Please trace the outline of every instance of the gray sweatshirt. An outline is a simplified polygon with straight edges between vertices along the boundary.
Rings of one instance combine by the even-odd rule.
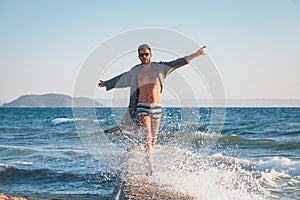
[[[131,117],[135,122],[136,118],[136,108],[138,101],[139,97],[138,78],[138,74],[139,70],[143,67],[143,64],[138,64],[132,68],[128,71],[113,78],[109,80],[105,81],[106,89],[107,91],[112,89],[115,88],[123,88],[130,87],[130,99],[128,109]],[[161,86],[161,88],[163,88],[163,84],[166,77],[168,75],[173,71],[187,64],[189,64],[188,63],[185,57],[183,57],[170,62],[151,62],[151,66],[154,70],[160,82]]]

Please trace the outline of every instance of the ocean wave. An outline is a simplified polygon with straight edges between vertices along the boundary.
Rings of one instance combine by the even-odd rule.
[[[270,199],[271,195],[275,199],[282,199],[283,196],[288,199],[294,194],[286,194],[289,192],[293,193],[300,184],[300,162],[291,160],[283,157],[275,157],[268,160],[252,160],[242,159],[238,157],[228,156],[218,153],[211,155],[204,155],[176,147],[157,145],[153,155],[153,164],[155,171],[155,176],[161,184],[169,185],[177,191],[193,194],[201,199],[240,199],[242,195],[246,199]],[[137,164],[129,173],[134,173],[141,174],[143,163],[143,147],[139,148],[133,148],[132,152],[129,152],[126,158],[129,166],[134,163]],[[115,155],[107,153],[103,157],[103,161],[106,159],[112,159]],[[272,187],[276,184],[275,188]],[[206,134],[202,134],[204,137]]]
[[[25,169],[21,169],[17,167],[8,165],[4,165],[0,166],[0,180],[1,178],[2,182],[5,182],[9,180],[15,179],[19,180],[29,178],[33,179],[37,179],[40,177],[44,176],[44,178],[49,178],[50,174],[53,173],[51,170],[45,169],[35,169],[31,170]]]
[[[188,151],[183,152],[179,156],[178,153],[179,149],[173,147],[173,152],[171,147],[160,147],[162,151],[154,152],[153,160],[155,171],[155,179],[164,186],[169,186],[177,191],[190,194],[200,199],[240,199],[240,198],[252,200],[264,199],[264,191],[260,190],[257,180],[257,177],[253,175],[253,172],[242,167],[239,158],[224,156],[221,154],[217,154],[209,156],[198,154]],[[165,156],[162,152],[166,152],[164,153],[170,156]]]
[[[235,145],[251,147],[268,149],[281,150],[295,150],[300,148],[300,141],[294,140],[288,139],[290,140],[284,139],[279,140],[281,139],[259,138],[246,138],[236,135],[232,134],[232,135],[221,136],[218,141],[220,144]]]
[[[300,174],[300,162],[298,161],[293,161],[288,158],[280,157],[275,157],[270,160],[261,160],[253,162],[252,164],[256,170],[257,169],[261,171],[268,172],[274,170],[281,173],[285,173],[292,176],[299,176]]]
[[[20,157],[24,157],[30,155],[31,155],[37,151],[31,148],[20,146],[16,146],[0,145],[0,156],[3,158]]]
[[[298,161],[293,161],[288,158],[282,157],[273,157],[272,159],[268,160],[249,160],[237,158],[238,157],[225,156],[220,153],[218,153],[213,155],[210,157],[219,162],[217,163],[237,163],[241,164],[244,168],[252,171],[261,172],[268,172],[275,171],[279,173],[283,173],[287,174],[291,176],[299,176],[300,174],[300,162]]]
[[[298,136],[300,134],[300,130],[296,130],[290,129],[292,130],[281,131],[280,135],[289,136]]]
[[[294,199],[290,197],[295,197],[295,193],[300,185],[300,162],[291,160],[283,157],[277,157],[267,160],[252,160],[242,159],[238,157],[228,156],[218,153],[208,156],[199,155],[191,152],[185,152],[187,153],[176,160],[177,161],[168,162],[169,157],[165,157],[161,160],[155,158],[157,161],[155,168],[159,169],[156,175],[161,183],[172,185],[176,190],[189,193],[194,194],[201,199],[240,199],[242,195],[244,199]],[[168,152],[168,146],[164,152]],[[155,156],[161,156],[159,153]],[[169,163],[167,167],[164,164]]]
[[[229,135],[224,135],[219,138],[219,142],[225,144],[231,144],[236,145],[234,144],[251,145],[257,145],[257,147],[261,146],[268,147],[268,145],[269,145],[273,146],[275,141],[277,140],[265,138],[259,138],[255,139],[251,138],[244,138],[240,136],[233,134]]]
[[[54,125],[58,125],[64,123],[73,123],[79,121],[89,121],[88,119],[80,118],[71,118],[59,117],[61,118],[56,118],[51,121],[52,124]]]
[[[96,172],[89,172],[85,171],[79,172],[57,171],[54,171],[46,168],[36,169],[23,169],[16,166],[6,165],[0,165],[0,185],[13,181],[16,183],[25,183],[27,184],[39,182],[39,183],[48,182],[59,183],[63,184],[63,182],[70,183],[68,182],[86,181],[90,182],[99,183],[109,181],[114,179],[115,175],[111,173],[103,172],[101,170]]]
[[[284,141],[280,143],[277,145],[276,145],[275,149],[280,150],[296,150],[300,149],[300,142],[291,140],[287,141]]]
[[[51,124],[54,125],[58,125],[66,123],[82,122],[99,123],[107,122],[107,119],[93,119],[95,120],[84,118],[74,118],[58,117],[60,118],[56,118],[51,121]]]
[[[42,130],[43,129],[38,128],[28,127],[14,127],[7,125],[9,126],[1,126],[0,128],[0,132],[9,133],[13,133],[17,132],[15,133],[30,132],[38,132]]]
[[[250,146],[254,146],[257,148],[261,147],[262,148],[272,148],[278,144],[279,146],[279,144],[276,140],[270,139],[260,138],[256,139],[244,138],[240,136],[232,134],[233,135],[224,135],[212,133],[202,132],[197,131],[199,132],[185,133],[165,134],[161,134],[160,137],[160,141],[163,141],[164,143],[178,145],[183,145],[181,144],[196,146],[200,148],[206,143],[217,143],[220,145],[233,145]]]
[[[23,165],[33,165],[33,162],[23,161],[15,161],[13,162],[12,163],[12,164]]]

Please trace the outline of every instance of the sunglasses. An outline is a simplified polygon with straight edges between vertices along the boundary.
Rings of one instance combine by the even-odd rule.
[[[144,56],[148,57],[150,54],[151,53],[139,53],[139,57],[144,57]]]

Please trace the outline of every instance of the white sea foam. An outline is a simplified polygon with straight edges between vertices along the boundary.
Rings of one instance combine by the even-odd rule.
[[[266,192],[260,189],[255,176],[251,172],[244,169],[241,166],[238,159],[227,159],[230,157],[224,157],[220,154],[212,156],[201,156],[190,153],[188,153],[167,169],[169,170],[162,170],[157,172],[156,175],[160,183],[169,185],[178,191],[191,194],[195,196],[199,199],[214,199],[218,200],[231,199],[249,199],[265,199]]]
[[[106,119],[102,119],[98,120],[94,120],[92,121],[96,123],[99,122],[106,122],[108,120]]]
[[[19,161],[15,161],[11,163],[13,164],[26,165],[32,165],[33,163],[33,162]]]
[[[223,154],[216,154],[212,156],[216,159],[220,159],[224,162],[231,163],[238,163],[242,167],[242,171],[250,172],[252,177],[257,177],[255,178],[259,191],[264,191],[265,194],[268,194],[268,199],[300,199],[300,191],[296,188],[300,187],[300,161],[293,161],[288,158],[280,157],[275,157],[271,159],[267,160],[247,160],[234,157],[226,156],[221,155]]]
[[[256,174],[253,171],[243,168],[239,159],[237,158],[223,156],[222,154],[216,154],[212,156],[201,155],[195,154],[189,151],[182,152],[183,150],[173,148],[175,147],[163,147],[161,146],[155,150],[153,155],[154,179],[165,187],[169,187],[183,193],[187,193],[196,197],[199,199],[212,199],[216,200],[233,199],[243,199],[250,200],[265,199],[268,194],[259,184]],[[138,166],[142,165],[142,155],[138,153],[135,153],[134,158],[129,159],[128,162],[133,162],[141,161]],[[143,170],[137,170],[138,173]]]
[[[209,156],[197,155],[188,151],[179,158],[168,161],[168,157],[160,155],[160,153],[154,154],[155,179],[162,184],[184,193],[188,193],[195,196],[199,199],[247,199],[267,199],[271,198],[276,199],[281,199],[280,193],[285,190],[290,193],[288,198],[294,196],[297,191],[296,187],[300,185],[299,175],[300,167],[299,162],[284,158],[275,157],[270,160],[265,161],[259,160],[254,161],[242,159],[237,157],[225,156],[220,153]],[[168,149],[166,146],[165,152],[171,152],[175,149]],[[276,192],[279,191],[279,196]]]
[[[285,173],[292,176],[299,176],[300,174],[300,162],[298,161],[292,161],[288,158],[285,158],[275,157],[270,160],[265,160],[267,161],[260,160],[255,163],[255,164],[257,168],[258,169],[265,172],[270,172],[268,171],[274,170],[281,173]]]
[[[300,187],[300,162],[290,160],[289,158],[277,157],[267,160],[252,160],[242,159],[238,157],[228,156],[218,153],[211,155],[203,155],[176,147],[164,146],[158,145],[153,153],[154,173],[154,177],[160,184],[174,189],[177,191],[190,194],[200,199],[223,199],[252,199],[297,199],[300,195],[297,189]],[[144,151],[142,150],[133,153],[131,158],[126,161],[130,163],[134,160],[139,166],[143,166],[144,160],[142,159]],[[138,174],[148,169],[136,169]]]
[[[88,121],[88,119],[80,118],[68,118],[60,117],[62,118],[57,118],[52,120],[52,124],[56,125],[64,123],[67,123],[79,121]]]
[[[220,153],[219,153],[217,154],[212,155],[212,158],[217,159],[222,159],[224,163],[225,162],[235,162],[239,163],[245,168],[251,168],[252,170],[264,172],[269,172],[273,170],[280,173],[285,173],[291,176],[299,176],[300,174],[300,162],[298,161],[293,161],[288,158],[280,157],[275,157],[270,160],[255,160],[253,161],[242,159],[235,157],[225,156]]]

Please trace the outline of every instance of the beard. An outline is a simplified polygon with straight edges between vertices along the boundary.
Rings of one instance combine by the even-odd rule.
[[[148,64],[152,61],[150,59],[141,59],[142,64]]]

